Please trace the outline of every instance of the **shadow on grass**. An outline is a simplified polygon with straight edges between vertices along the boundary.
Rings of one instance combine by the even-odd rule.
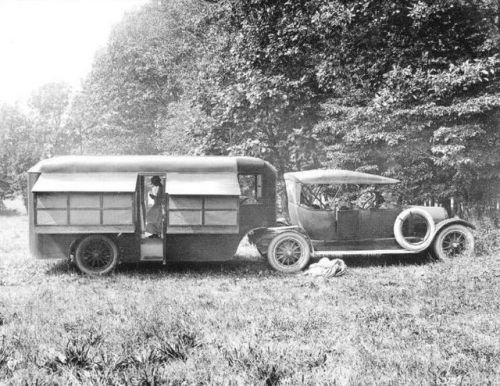
[[[351,256],[342,258],[348,267],[367,267],[390,266],[396,266],[423,265],[431,263],[435,261],[429,253],[423,252],[424,253],[412,254],[384,255],[366,256]]]
[[[163,277],[173,275],[194,275],[237,276],[241,275],[248,276],[257,276],[278,274],[264,260],[260,261],[249,261],[237,259],[235,260],[220,262],[174,262],[164,265],[160,262],[150,262],[122,263],[115,269],[115,274],[125,276],[136,276],[138,275]],[[61,260],[49,266],[46,271],[46,275],[54,275],[81,274],[76,266],[68,260]]]
[[[207,274],[217,276],[265,276],[277,274],[264,260],[260,261],[247,261],[238,259],[224,262],[174,262],[165,264],[159,263],[147,262],[123,264],[118,267],[116,273],[124,275],[135,275],[139,274],[152,275],[158,274],[163,276],[172,274],[177,275],[205,275]]]
[[[58,261],[51,264],[50,264],[45,272],[48,275],[55,275],[53,276],[80,273],[76,266],[72,262],[67,259],[63,259],[65,260],[58,260]]]
[[[236,276],[257,277],[279,275],[281,274],[272,269],[264,258],[258,261],[252,260],[246,260],[241,258],[223,262],[174,262],[164,265],[160,262],[148,262],[126,263],[120,264],[115,271],[115,275],[128,276],[136,276],[163,277],[173,275],[191,275]],[[347,266],[352,268],[357,267],[374,267],[420,265],[424,265],[433,262],[433,260],[428,253],[423,254],[399,255],[365,256],[351,256],[343,258]],[[79,272],[75,265],[67,260],[63,260],[51,265],[46,272],[47,275],[57,275],[74,274]],[[318,261],[313,259],[312,262]]]

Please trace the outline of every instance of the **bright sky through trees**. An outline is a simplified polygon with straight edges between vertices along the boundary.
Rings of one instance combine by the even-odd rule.
[[[96,50],[104,46],[113,25],[119,21],[125,13],[147,2],[149,0],[0,0],[0,102],[13,102],[26,99],[34,89],[48,82],[63,81],[77,87],[90,69]]]

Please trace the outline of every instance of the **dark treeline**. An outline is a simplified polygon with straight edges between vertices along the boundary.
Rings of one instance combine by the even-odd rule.
[[[391,0],[295,0],[291,1],[247,0],[206,1],[198,0],[165,0],[155,1],[128,15],[114,29],[106,48],[97,54],[92,70],[79,92],[73,95],[64,84],[48,85],[34,93],[27,112],[9,105],[0,108],[0,177],[11,181],[15,190],[22,189],[25,169],[39,159],[58,154],[244,154],[268,159],[280,172],[319,167],[339,167],[387,175],[402,180],[401,194],[406,202],[421,203],[431,200],[449,205],[450,201],[486,208],[498,203],[500,188],[500,1],[496,0]]]

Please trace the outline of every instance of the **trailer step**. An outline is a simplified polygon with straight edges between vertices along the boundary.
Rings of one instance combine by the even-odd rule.
[[[161,261],[163,258],[163,239],[157,238],[146,238],[141,240],[140,253],[141,251],[141,260],[146,260],[150,261],[156,259]]]

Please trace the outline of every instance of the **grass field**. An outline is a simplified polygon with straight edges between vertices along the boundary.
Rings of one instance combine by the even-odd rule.
[[[0,384],[138,384],[142,385],[253,384],[500,384],[500,258],[497,254],[436,264],[423,258],[399,258],[345,259],[349,269],[345,276],[328,280],[300,275],[287,276],[272,272],[264,262],[242,260],[224,264],[121,266],[113,276],[92,279],[78,274],[74,268],[61,261],[36,261],[28,256],[26,216],[0,217]]]

